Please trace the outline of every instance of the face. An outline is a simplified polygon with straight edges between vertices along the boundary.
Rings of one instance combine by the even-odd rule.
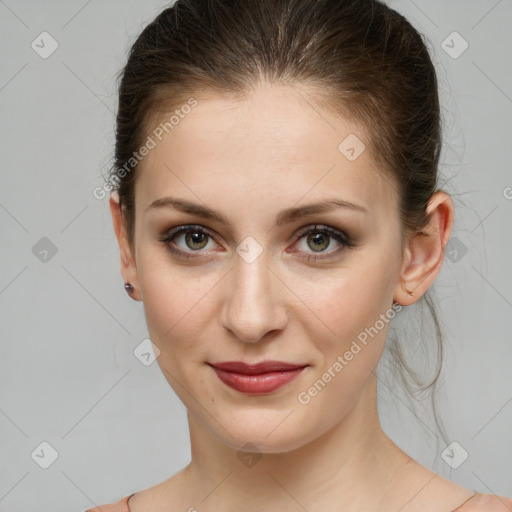
[[[150,337],[160,352],[157,361],[168,381],[196,421],[226,444],[238,449],[249,440],[262,452],[287,452],[317,438],[346,418],[365,389],[384,347],[401,260],[402,243],[396,189],[365,150],[355,160],[338,149],[341,142],[352,133],[369,147],[362,129],[314,105],[313,97],[304,89],[260,84],[245,100],[220,96],[196,97],[199,103],[144,158],[136,186],[135,254],[137,283],[142,296]],[[283,375],[289,379],[283,384],[278,375],[238,378],[239,390],[227,384],[211,364],[235,360],[250,364],[268,360],[296,364],[302,369]],[[282,384],[274,390],[265,387],[268,381]],[[303,208],[315,204],[323,208]]]

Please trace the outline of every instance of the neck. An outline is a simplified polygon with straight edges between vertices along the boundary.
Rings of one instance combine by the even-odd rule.
[[[392,442],[380,426],[377,407],[376,378],[371,377],[356,404],[346,417],[333,428],[311,442],[291,451],[280,453],[253,454],[253,459],[248,458],[241,461],[239,451],[228,446],[215,437],[189,414],[192,460],[184,471],[187,508],[208,511],[221,510],[228,512],[240,510],[240,503],[247,512],[258,511],[270,508],[282,512],[295,511],[301,508],[308,510],[332,510],[335,503],[337,509],[378,510],[395,470],[407,462],[410,458]]]

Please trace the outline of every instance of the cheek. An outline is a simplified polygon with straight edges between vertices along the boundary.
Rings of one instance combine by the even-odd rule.
[[[311,308],[329,329],[317,321],[303,324],[304,329],[309,330],[308,338],[316,345],[317,351],[321,354],[319,372],[329,371],[337,377],[331,380],[338,382],[330,387],[341,389],[343,397],[361,388],[370,371],[376,367],[384,349],[390,320],[395,315],[391,307],[396,274],[387,262],[392,261],[397,256],[375,250],[359,255],[348,265],[330,278],[320,281],[310,296],[312,303]]]
[[[180,400],[197,415],[201,416],[201,410],[196,410],[199,402],[204,406],[208,403],[214,402],[214,397],[209,391],[202,372],[197,372],[197,366],[204,358],[206,345],[213,336],[208,336],[208,319],[214,317],[214,313],[205,309],[214,306],[208,292],[214,284],[212,277],[194,278],[190,270],[186,272],[178,266],[174,265],[158,256],[148,254],[140,258],[139,265],[140,282],[144,300],[144,308],[149,337],[160,351],[157,362],[163,375]],[[197,398],[190,400],[197,393]]]
[[[300,407],[312,417],[321,418],[322,428],[327,428],[349,412],[355,404],[381,358],[384,348],[391,315],[383,322],[381,315],[389,312],[392,289],[392,280],[379,264],[369,260],[364,263],[361,259],[358,264],[347,267],[342,273],[338,273],[338,278],[324,283],[316,289],[314,310],[329,327],[330,331],[317,322],[313,323],[308,322],[304,329],[315,325],[314,331],[310,330],[307,337],[316,345],[318,366],[307,381],[298,400]]]
[[[191,340],[200,339],[197,334],[204,330],[203,322],[212,314],[204,309],[214,306],[210,297],[216,282],[219,278],[218,274],[202,272],[198,266],[196,272],[190,268],[174,264],[163,250],[148,248],[139,255],[138,260],[139,280],[143,297],[146,320],[152,341],[164,352],[175,351],[185,348],[192,350],[195,345]]]
[[[328,325],[338,339],[348,339],[347,335],[356,335],[360,331],[373,324],[391,306],[395,277],[391,269],[378,260],[373,260],[365,257],[338,272],[327,279],[318,282],[310,296],[313,303],[311,309],[318,313],[319,317]]]

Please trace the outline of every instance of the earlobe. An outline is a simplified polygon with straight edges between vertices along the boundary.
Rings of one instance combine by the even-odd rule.
[[[410,237],[406,245],[398,282],[395,291],[394,300],[404,306],[413,304],[426,292],[440,272],[444,259],[445,248],[450,236],[453,224],[453,203],[449,194],[443,191],[438,191],[432,195],[427,208],[428,223],[421,231]]]
[[[126,232],[125,224],[123,220],[121,207],[119,201],[119,194],[115,190],[111,195],[109,202],[112,218],[114,230],[119,245],[120,251],[121,273],[124,283],[130,283],[133,287],[133,291],[129,295],[135,300],[142,300],[140,290],[137,269],[134,256]]]

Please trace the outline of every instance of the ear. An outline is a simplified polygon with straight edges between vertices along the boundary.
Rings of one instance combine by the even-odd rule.
[[[126,227],[122,215],[121,207],[119,201],[119,195],[117,191],[113,191],[111,195],[109,202],[113,223],[114,230],[117,238],[120,250],[121,272],[124,281],[133,284],[134,290],[131,296],[134,300],[142,300],[139,283],[138,273],[134,256],[132,252],[126,231]]]
[[[398,282],[395,289],[394,301],[405,306],[412,304],[418,300],[428,289],[440,272],[444,259],[445,249],[452,231],[454,210],[451,196],[443,191],[437,191],[432,196],[427,207],[428,222],[424,229],[410,237],[404,246],[404,253]]]

